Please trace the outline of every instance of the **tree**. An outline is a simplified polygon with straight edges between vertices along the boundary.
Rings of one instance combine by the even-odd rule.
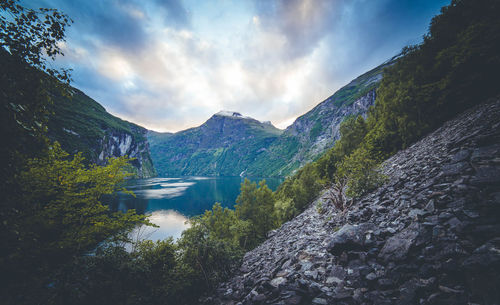
[[[36,290],[42,281],[41,276],[48,260],[55,262],[58,257],[73,253],[74,246],[69,237],[64,239],[69,243],[58,244],[60,253],[52,258],[43,253],[43,260],[39,255],[42,248],[54,250],[44,246],[40,247],[43,243],[39,235],[47,233],[49,228],[57,229],[49,223],[52,215],[42,215],[41,212],[50,213],[43,205],[57,194],[58,190],[49,190],[46,186],[42,189],[28,189],[23,183],[26,177],[27,160],[36,156],[48,158],[49,143],[45,136],[47,118],[49,114],[47,107],[50,102],[50,90],[59,90],[63,87],[59,81],[69,82],[68,70],[58,70],[48,67],[47,61],[55,58],[58,54],[62,54],[59,43],[64,41],[64,30],[71,22],[67,16],[53,9],[27,9],[14,0],[0,0],[0,76],[0,136],[3,142],[0,148],[0,191],[2,198],[0,209],[0,244],[3,251],[0,255],[1,290],[13,288],[7,295],[21,297],[26,291],[16,291],[15,288],[26,287]],[[31,216],[37,221],[45,221],[43,226],[35,226],[36,223],[24,225]],[[29,200],[45,192],[45,202],[34,202]],[[84,248],[88,242],[80,238],[79,245]],[[46,174],[41,170],[40,176]]]
[[[442,8],[441,14],[434,17],[422,44],[405,48],[400,59],[384,72],[384,77],[377,92],[377,99],[367,121],[368,131],[365,148],[370,151],[371,157],[381,161],[402,148],[406,148],[426,134],[465,109],[500,94],[497,77],[500,66],[500,22],[498,16],[500,12],[500,3],[496,0],[453,0],[450,5]]]
[[[367,150],[363,148],[359,148],[349,155],[345,156],[343,160],[337,165],[336,183],[343,186],[347,180],[347,196],[354,197],[362,195],[376,188],[384,181],[384,177],[377,171],[378,162],[372,158]]]
[[[0,150],[0,158],[2,162],[0,169],[0,178],[4,181],[12,176],[22,162],[22,156],[27,155],[33,156],[47,144],[44,138],[46,127],[46,121],[49,114],[47,107],[51,102],[50,93],[56,90],[64,91],[63,83],[70,83],[69,70],[62,69],[58,70],[49,67],[47,61],[55,59],[58,54],[63,55],[59,44],[64,41],[65,28],[73,22],[65,15],[54,9],[41,8],[37,10],[29,9],[22,6],[16,0],[0,0],[0,67],[0,100],[2,108],[0,112],[0,135],[4,142]],[[4,183],[5,191],[9,190],[8,184]]]
[[[182,271],[186,288],[179,294],[189,298],[195,298],[200,295],[208,289],[213,289],[218,282],[227,278],[242,256],[242,252],[240,248],[234,244],[231,240],[219,239],[210,236],[210,232],[206,224],[207,219],[203,216],[190,220],[191,227],[183,232],[181,238],[178,242],[180,256],[179,261],[179,267]]]
[[[77,258],[93,250],[104,241],[128,241],[128,233],[138,225],[149,224],[145,215],[137,215],[133,209],[126,213],[112,212],[100,202],[104,196],[113,194],[123,189],[120,185],[129,174],[123,171],[129,160],[124,157],[110,159],[108,165],[103,167],[94,165],[89,168],[85,168],[80,154],[75,155],[71,160],[56,142],[39,157],[28,160],[16,179],[21,192],[13,198],[17,204],[10,212],[9,217],[3,220],[5,230],[2,234],[2,253],[0,253],[0,264],[3,276],[9,276],[1,286],[13,296],[39,297],[49,283],[57,286],[64,285],[64,279],[54,275]],[[28,287],[33,294],[23,292]]]
[[[68,70],[64,69],[59,70],[51,68],[47,65],[47,60],[44,55],[53,61],[59,54],[64,55],[60,47],[60,43],[65,41],[65,30],[73,21],[66,15],[60,12],[56,9],[47,8],[31,9],[21,6],[17,0],[0,0],[0,8],[2,12],[0,15],[0,47],[11,55],[29,66],[45,72],[63,81],[70,81]]]
[[[241,190],[239,195],[236,200],[235,213],[239,220],[250,222],[250,230],[249,234],[246,238],[242,247],[246,249],[251,249],[266,238],[266,235],[268,231],[275,227],[276,221],[274,215],[274,197],[272,192],[267,186],[264,180],[260,181],[258,188],[256,183],[246,179],[241,185]]]

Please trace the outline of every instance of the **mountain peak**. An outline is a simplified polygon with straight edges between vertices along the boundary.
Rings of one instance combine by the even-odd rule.
[[[231,111],[222,110],[218,112],[214,115],[220,116],[237,117],[244,117],[240,114],[242,113]]]
[[[253,120],[259,122],[261,122],[249,116],[246,116],[242,115],[240,112],[223,110],[220,111],[213,115],[215,116],[222,117],[227,117],[240,119],[244,119]]]

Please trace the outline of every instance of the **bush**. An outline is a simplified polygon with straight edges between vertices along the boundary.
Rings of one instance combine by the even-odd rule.
[[[346,179],[348,188],[346,194],[351,197],[355,197],[360,196],[374,189],[383,183],[384,178],[377,170],[378,162],[371,158],[369,152],[362,148],[357,149],[351,154],[345,157],[338,167],[337,175],[339,180]]]

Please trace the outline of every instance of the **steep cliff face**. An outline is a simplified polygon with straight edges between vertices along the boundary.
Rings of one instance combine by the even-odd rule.
[[[138,178],[146,178],[156,176],[156,172],[151,159],[149,149],[149,144],[146,137],[147,133],[147,130],[136,125],[130,124],[131,133],[114,130],[107,131],[100,142],[100,146],[96,151],[96,152],[100,151],[98,159],[94,162],[103,166],[108,158],[122,156],[126,156],[135,159],[131,161],[132,169],[137,175]]]
[[[256,159],[247,170],[248,175],[273,176],[287,176],[304,165],[316,159],[333,145],[340,136],[339,128],[341,123],[349,116],[366,115],[369,107],[374,104],[376,95],[375,91],[381,81],[384,68],[392,64],[394,59],[391,60],[360,76],[339,90],[333,95],[305,114],[296,119],[294,123],[287,128],[280,138],[261,154]]]
[[[131,158],[136,158],[132,162],[131,171],[141,178],[156,176],[156,173],[149,152],[149,146],[146,136],[147,130],[137,125],[120,119],[111,115],[99,104],[77,89],[72,89],[72,96],[68,97],[58,95],[53,97],[54,103],[51,110],[53,114],[48,121],[48,133],[50,138],[59,142],[63,148],[70,153],[82,152],[88,162],[102,165],[106,163],[107,158],[127,155]]]
[[[275,141],[282,132],[269,123],[264,123],[249,117],[245,117],[236,112],[221,111],[213,116],[199,127],[193,128],[173,134],[149,132],[148,136],[151,147],[152,156],[159,174],[165,176],[192,175],[227,176],[236,176],[242,174],[248,166],[262,150],[267,148],[271,143]]]
[[[500,99],[474,108],[459,116],[407,149],[396,154],[383,164],[382,170],[388,177],[388,182],[377,190],[359,199],[345,212],[337,211],[326,198],[320,197],[304,212],[275,231],[270,233],[270,238],[257,248],[247,253],[236,275],[217,289],[215,295],[202,301],[211,304],[349,304],[498,304],[500,279],[500,182]],[[325,212],[319,215],[315,205],[321,203]]]

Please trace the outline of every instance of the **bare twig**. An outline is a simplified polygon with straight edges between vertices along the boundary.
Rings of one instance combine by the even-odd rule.
[[[326,199],[330,201],[335,207],[338,211],[343,211],[352,205],[352,200],[348,200],[345,194],[345,190],[347,183],[347,179],[344,177],[337,177],[335,182],[331,185],[329,189],[326,193]]]

